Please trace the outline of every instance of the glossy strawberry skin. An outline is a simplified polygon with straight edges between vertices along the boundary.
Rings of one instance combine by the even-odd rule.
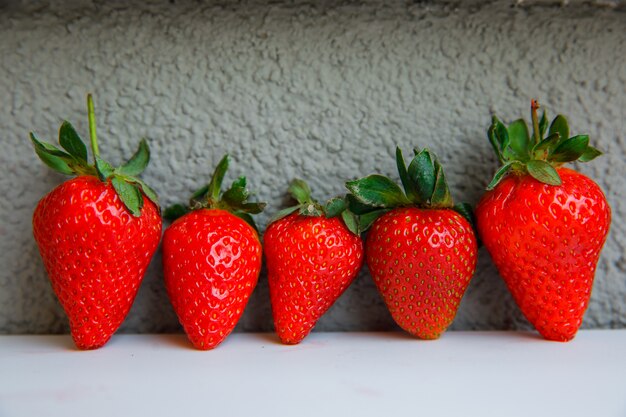
[[[281,341],[285,344],[297,344],[307,336],[320,318],[344,292],[354,280],[363,263],[363,244],[360,238],[349,231],[343,222],[338,218],[315,217],[293,214],[271,224],[264,235],[265,251],[268,273],[268,278],[275,329]]]
[[[471,226],[461,215],[450,209],[423,209],[411,207],[394,209],[375,221],[368,235],[366,243],[366,259],[371,275],[393,318],[400,327],[412,335],[424,339],[437,339],[453,321],[462,297],[475,271],[477,256],[477,241]]]
[[[217,209],[197,209],[178,219],[167,228],[163,238],[163,261],[165,284],[172,305],[183,327],[194,347],[201,350],[208,350],[216,347],[232,332],[240,318],[257,283],[262,261],[262,248],[256,231],[248,224],[238,217],[226,211]]]
[[[541,183],[527,175],[509,175],[493,190],[485,194],[476,209],[477,225],[482,240],[518,305],[525,316],[546,339],[558,341],[572,340],[580,326],[589,301],[597,262],[609,230],[611,213],[604,194],[592,180],[577,172],[566,168],[559,168],[558,172],[562,181],[562,186],[553,186]]]
[[[122,323],[131,307],[147,267],[158,245],[161,233],[161,218],[158,208],[145,197],[141,217],[135,217],[125,208],[111,185],[91,176],[80,176],[65,182],[41,199],[33,214],[33,233],[54,291],[68,316],[73,339],[78,349],[95,349],[103,346]]]

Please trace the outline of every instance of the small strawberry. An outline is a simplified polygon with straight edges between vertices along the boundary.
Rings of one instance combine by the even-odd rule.
[[[64,182],[40,200],[33,214],[33,233],[54,291],[69,318],[72,337],[78,349],[95,349],[104,345],[123,322],[133,302],[147,267],[158,245],[161,234],[161,219],[156,195],[146,184],[136,177],[145,169],[149,161],[149,150],[145,140],[141,141],[138,150],[128,162],[118,168],[114,168],[99,157],[92,97],[88,95],[88,108],[91,142],[95,165],[89,165],[87,161],[87,148],[71,124],[65,120],[61,126],[58,140],[64,151],[51,144],[40,142],[32,132],[30,136],[37,154],[44,163],[59,172],[77,177]]]
[[[227,154],[219,163],[209,184],[192,194],[189,208],[177,204],[165,211],[165,218],[178,218],[165,230],[162,248],[165,285],[172,305],[188,337],[195,348],[202,350],[214,349],[232,332],[240,318],[257,283],[262,261],[262,248],[251,214],[257,214],[263,210],[265,203],[247,203],[249,193],[246,187],[246,177],[239,177],[229,189],[221,194],[221,185],[229,164],[229,158]]]
[[[345,200],[341,198],[332,199],[324,208],[311,198],[311,190],[303,180],[295,180],[290,187],[290,192],[299,204],[280,212],[275,220],[268,226],[264,238],[271,302],[276,333],[284,344],[297,344],[307,336],[320,318],[334,303],[354,280],[362,265],[363,257],[363,246],[354,217],[346,208]]]
[[[476,209],[477,225],[482,241],[524,315],[547,340],[566,341],[573,339],[580,325],[589,301],[597,262],[609,230],[611,211],[602,190],[589,178],[575,171],[561,167],[564,163],[572,161],[588,162],[602,153],[590,146],[588,135],[569,136],[569,128],[565,117],[558,115],[549,127],[545,112],[539,121],[537,115],[538,103],[532,101],[533,138],[531,138],[525,121],[520,119],[505,127],[494,115],[488,136],[502,166],[495,175]],[[543,138],[547,129],[548,136]]]
[[[454,207],[441,165],[429,150],[415,151],[415,155],[407,169],[401,150],[397,147],[396,160],[404,192],[392,180],[380,175],[371,175],[345,184],[358,204],[350,206],[354,212],[361,215],[362,228],[366,228],[373,221],[366,240],[366,261],[373,279],[393,318],[400,327],[411,334],[423,339],[437,339],[453,321],[462,297],[474,273],[477,259],[477,244],[475,235],[469,220],[471,213],[469,206],[461,204]]]

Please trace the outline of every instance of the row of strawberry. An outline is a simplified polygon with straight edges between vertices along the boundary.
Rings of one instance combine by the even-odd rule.
[[[423,339],[437,339],[452,322],[476,267],[479,236],[524,315],[547,340],[568,341],[576,335],[589,301],[596,265],[610,225],[610,209],[600,188],[590,179],[561,165],[571,161],[589,162],[600,154],[586,135],[570,136],[566,119],[559,115],[549,124],[545,113],[538,119],[538,104],[532,101],[532,132],[522,118],[506,126],[494,116],[487,135],[501,164],[474,213],[468,204],[454,204],[440,163],[432,151],[416,149],[408,166],[399,148],[395,151],[401,186],[378,173],[345,183],[349,193],[320,205],[304,180],[294,180],[289,189],[297,204],[278,213],[265,231],[263,246],[252,216],[262,211],[266,203],[250,202],[245,176],[239,178],[224,192],[221,187],[230,161],[227,155],[221,160],[208,184],[192,194],[188,205],[176,205],[165,210],[164,217],[174,220],[162,236],[164,283],[174,309],[192,344],[199,349],[214,349],[234,329],[256,285],[265,253],[275,329],[283,344],[297,344],[305,338],[326,311],[353,282],[364,261],[395,322],[408,333]],[[128,162],[115,168],[99,157],[92,97],[88,96],[89,128],[94,164],[88,162],[87,147],[69,122],[63,122],[59,134],[60,148],[30,136],[38,156],[54,170],[76,177],[61,184],[40,201],[33,215],[33,232],[53,288],[69,318],[72,335],[78,349],[95,349],[105,344],[127,316],[148,265],[161,240],[162,221],[156,193],[138,177],[148,164],[150,155],[145,139]],[[369,229],[364,242],[360,236]]]

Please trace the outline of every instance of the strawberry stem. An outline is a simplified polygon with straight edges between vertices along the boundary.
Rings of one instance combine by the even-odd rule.
[[[533,99],[532,101],[531,99],[531,115],[533,127],[533,136],[535,144],[537,144],[541,141],[541,137],[538,118],[537,111],[540,107],[538,101]]]
[[[87,102],[88,112],[89,126],[90,140],[93,154],[94,158],[99,157],[99,152],[97,140],[96,130],[95,113],[92,95],[89,93],[87,96]]]

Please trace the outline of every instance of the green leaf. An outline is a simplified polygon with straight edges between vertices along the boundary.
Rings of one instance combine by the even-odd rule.
[[[529,160],[529,148],[530,138],[527,124],[522,118],[510,123],[507,129],[509,140],[509,146],[515,155],[517,159],[524,161]]]
[[[550,153],[554,150],[560,141],[560,136],[558,133],[554,133],[541,141],[535,145],[534,144],[533,151],[533,155],[539,152]]]
[[[30,138],[34,146],[37,156],[48,166],[54,170],[63,174],[70,175],[75,173],[70,165],[73,159],[70,155],[60,150],[53,145],[39,141],[31,131]]]
[[[354,234],[358,236],[360,235],[360,232],[357,218],[355,214],[347,210],[346,210],[342,212],[341,211],[341,216],[347,228]]]
[[[504,155],[505,152],[509,146],[510,142],[509,135],[507,130],[504,124],[499,121],[494,115],[493,117],[493,123],[495,139],[499,145],[500,152]]]
[[[589,135],[578,135],[561,142],[556,148],[550,156],[550,160],[556,162],[567,162],[574,161],[581,157],[584,154],[588,147],[589,141]]]
[[[319,217],[323,215],[323,208],[318,204],[311,202],[311,203],[299,205],[299,214],[303,215],[304,216],[308,216]]]
[[[417,200],[416,189],[416,184],[412,180],[408,173],[402,152],[400,148],[396,146],[396,161],[397,167],[399,174],[406,196],[411,200]]]
[[[475,228],[475,218],[471,205],[467,203],[457,203],[453,208],[453,210],[460,214],[461,216],[465,218],[472,227],[474,230]]]
[[[359,230],[361,233],[369,229],[374,222],[385,213],[389,212],[389,209],[380,209],[372,211],[358,216],[359,222]]]
[[[236,210],[244,212],[250,214],[258,214],[262,212],[266,206],[267,204],[264,202],[252,202],[250,203],[244,203],[234,207]]]
[[[546,184],[553,185],[557,186],[562,184],[560,177],[557,172],[555,168],[547,162],[539,160],[530,160],[526,165],[529,174],[536,179],[541,182]]]
[[[103,160],[98,156],[95,156],[95,165],[98,176],[102,181],[104,181],[113,175],[115,171],[114,167],[107,162]]]
[[[497,156],[500,163],[504,163],[504,159],[498,138],[496,136],[496,132],[495,134],[496,127],[495,122],[491,124],[488,130],[488,138],[493,149]],[[493,116],[494,118],[495,120],[495,116]]]
[[[191,201],[201,200],[205,199],[209,189],[209,185],[207,184],[194,192],[190,198]]]
[[[498,170],[491,181],[486,188],[487,190],[491,190],[496,187],[499,183],[515,164],[522,164],[518,161],[508,161]]]
[[[301,205],[296,205],[298,206],[294,206],[283,209],[278,212],[270,219],[270,223],[272,223],[290,215],[291,214],[300,209]]]
[[[357,215],[361,215],[367,213],[377,209],[363,203],[358,200],[353,195],[349,194],[345,196],[348,205],[348,209]]]
[[[336,197],[331,199],[326,203],[324,211],[327,218],[337,217],[338,216],[347,209],[347,203],[345,198],[340,197]]]
[[[357,180],[347,182],[346,186],[353,196],[361,202],[367,205],[377,207],[396,207],[410,204],[410,202],[406,197],[398,185],[388,178],[381,175],[374,174]]]
[[[86,146],[72,125],[68,121],[64,121],[61,126],[59,132],[59,143],[68,153],[80,161],[86,164],[88,155]]]
[[[117,169],[116,172],[122,175],[129,176],[136,176],[140,174],[144,171],[148,164],[150,159],[150,153],[149,148],[145,139],[141,139],[139,146],[137,150],[133,156],[124,164]]]
[[[117,176],[113,176],[111,183],[123,204],[132,214],[133,216],[138,217],[141,215],[141,209],[143,206],[143,198],[141,193],[136,186],[125,181]]]
[[[443,168],[436,157],[434,161],[436,176],[436,180],[434,190],[432,195],[429,199],[430,205],[434,207],[442,208],[451,207],[453,204],[452,198],[448,187]]]
[[[578,158],[578,161],[583,162],[588,162],[592,160],[601,155],[603,155],[601,151],[591,146],[588,146],[584,153]]]
[[[231,187],[226,191],[222,194],[222,200],[234,207],[242,205],[246,201],[249,196],[249,192],[246,188],[246,177],[240,177],[232,183]]]
[[[151,201],[158,206],[159,205],[158,198],[158,197],[155,191],[144,182],[141,180],[133,177],[133,181],[139,185],[144,195]]]
[[[163,217],[170,221],[173,221],[185,215],[190,212],[189,208],[181,204],[176,204],[167,208],[163,213]]]
[[[299,204],[305,204],[311,202],[311,190],[307,183],[300,179],[294,179],[289,186],[288,191]]]
[[[429,202],[434,190],[436,179],[436,175],[431,154],[428,149],[423,149],[422,151],[415,155],[408,168],[409,179],[415,184],[416,192],[416,198],[418,203],[426,204]]]
[[[548,122],[547,115],[546,111],[544,111],[541,118],[539,122],[539,129],[540,137],[543,138],[548,127]]]
[[[210,182],[208,185],[208,198],[217,201],[219,198],[221,188],[225,174],[228,168],[230,159],[227,153],[221,160],[218,164],[213,174]]]
[[[569,128],[567,120],[563,115],[557,115],[550,126],[548,133],[549,137],[555,133],[559,133],[561,142],[569,138]]]

